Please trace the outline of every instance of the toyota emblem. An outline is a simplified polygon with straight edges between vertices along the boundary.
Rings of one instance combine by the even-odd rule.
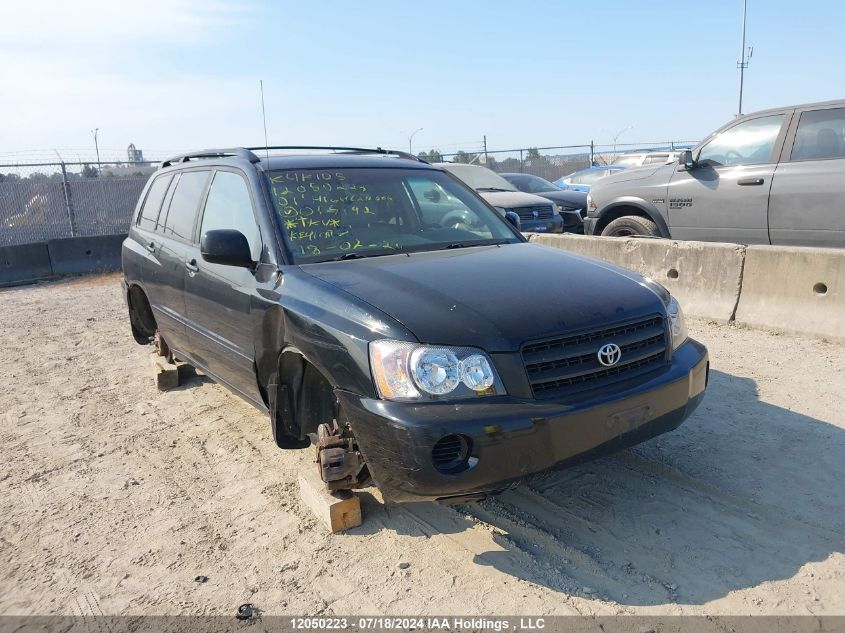
[[[600,364],[604,366],[609,367],[616,365],[619,361],[621,357],[621,349],[616,343],[609,343],[604,345],[598,350],[597,357]]]

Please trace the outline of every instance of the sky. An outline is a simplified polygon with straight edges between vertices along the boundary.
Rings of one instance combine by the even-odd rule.
[[[485,135],[489,150],[598,143],[697,140],[733,117],[737,112],[742,0],[477,1],[473,0],[238,1],[199,0],[92,1],[0,0],[0,164],[30,159],[92,160],[95,127],[102,160],[117,160],[130,142],[154,158],[189,149],[264,144],[259,83],[263,79],[269,144],[355,145],[406,149],[412,132],[414,152],[436,148],[444,152],[479,149]],[[755,48],[745,79],[744,112],[796,103],[845,98],[845,2],[841,0],[748,0],[747,44]]]

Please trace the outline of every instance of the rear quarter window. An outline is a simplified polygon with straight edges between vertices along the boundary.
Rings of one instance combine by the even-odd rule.
[[[199,206],[210,172],[211,171],[197,171],[185,172],[180,175],[170,203],[163,231],[165,235],[191,241],[193,228]]]
[[[163,201],[172,177],[169,173],[155,178],[149,189],[145,200],[142,206],[138,221],[138,226],[148,230],[154,230],[156,226]]]

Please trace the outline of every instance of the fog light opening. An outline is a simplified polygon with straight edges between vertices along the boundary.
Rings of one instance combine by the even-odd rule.
[[[827,284],[820,282],[813,285],[813,291],[816,295],[823,296],[827,293],[828,289]]]
[[[440,472],[446,474],[457,474],[465,471],[476,464],[478,460],[471,456],[472,443],[471,439],[465,436],[456,434],[451,434],[443,437],[433,446],[431,455],[434,466]]]

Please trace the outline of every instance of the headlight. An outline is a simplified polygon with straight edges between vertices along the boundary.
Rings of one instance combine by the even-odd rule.
[[[494,369],[488,356],[481,350],[465,347],[458,348],[422,345],[400,341],[382,340],[370,342],[369,351],[372,374],[380,397],[384,399],[402,400],[434,399],[439,397],[464,398],[500,394],[504,393],[504,388]]]
[[[643,277],[642,284],[654,292],[660,298],[666,309],[669,320],[673,351],[685,342],[688,337],[688,333],[685,323],[683,312],[678,302],[665,287],[661,284],[648,277]]]
[[[688,332],[686,327],[683,313],[679,304],[675,298],[671,296],[667,309],[667,313],[670,323],[673,352],[688,339]]]
[[[511,210],[507,208],[496,206],[493,207],[504,216],[507,212]]]

